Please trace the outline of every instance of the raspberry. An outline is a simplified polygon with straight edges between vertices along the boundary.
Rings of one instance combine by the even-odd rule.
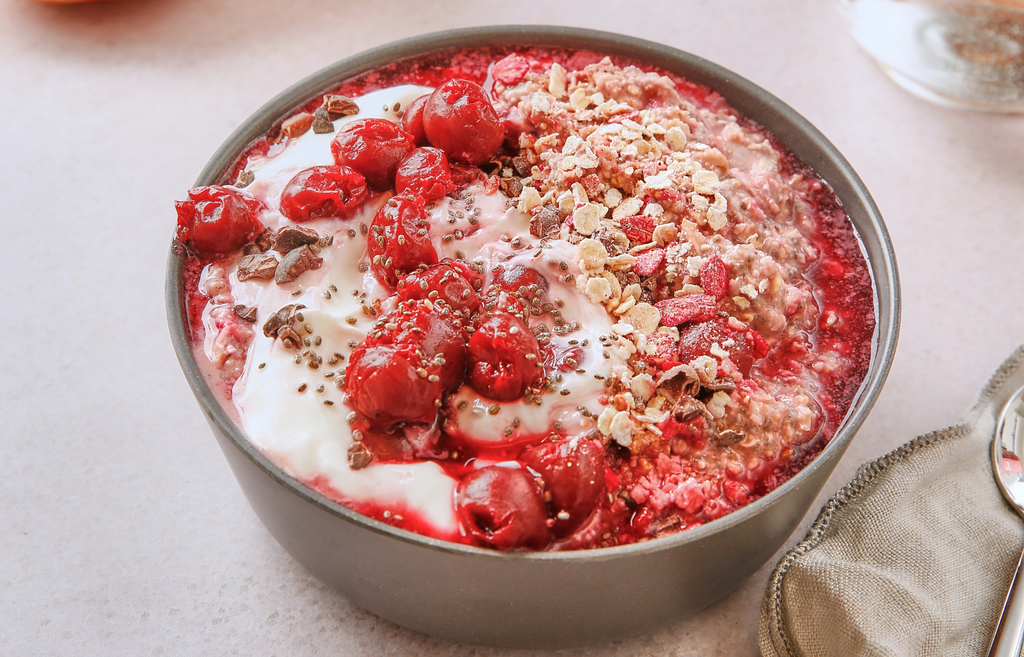
[[[175,202],[178,218],[176,239],[201,254],[205,256],[221,256],[238,250],[265,229],[257,217],[266,207],[261,201],[235,189],[215,185],[195,188],[188,192],[189,200]]]
[[[301,171],[293,177],[285,187],[281,195],[280,210],[282,215],[295,222],[302,222],[325,217],[343,219],[351,219],[369,196],[365,178],[349,167],[333,166],[315,166]]]
[[[522,321],[506,313],[497,313],[492,317],[485,319],[479,326],[469,341],[469,384],[480,394],[497,401],[511,401],[522,397],[527,388],[540,382],[543,377],[542,361],[538,342]]]
[[[640,276],[650,276],[660,267],[665,258],[665,249],[659,247],[646,250],[636,256],[636,260],[633,266],[633,271]]]
[[[432,423],[436,418],[443,388],[439,375],[440,367],[418,357],[416,345],[386,344],[369,345],[365,343],[352,351],[346,375],[346,387],[352,406],[364,416],[372,426],[382,430],[389,430],[396,424],[409,422]],[[426,372],[428,376],[421,376],[420,371]]]
[[[522,463],[540,475],[545,485],[545,494],[551,515],[555,518],[551,533],[557,538],[565,538],[571,534],[588,519],[598,505],[605,483],[605,467],[604,450],[599,442],[592,440],[580,440],[574,449],[569,441],[558,443],[546,443],[526,449],[518,458]]]
[[[459,484],[456,494],[456,504],[459,515],[468,533],[478,545],[500,549],[528,548],[539,549],[549,543],[548,519],[546,507],[539,487],[533,477],[524,470],[490,466],[476,471],[466,476]]]
[[[423,126],[423,109],[430,94],[425,94],[412,102],[405,110],[402,117],[402,128],[412,137],[413,141],[416,146],[424,146],[428,143]]]
[[[620,228],[632,242],[645,243],[651,242],[655,225],[652,217],[641,215],[626,217],[620,220]]]
[[[420,196],[427,202],[439,199],[455,188],[447,158],[443,152],[434,148],[416,148],[398,165],[395,178],[395,191],[402,195],[410,193]]]
[[[463,265],[446,261],[407,276],[398,283],[398,295],[402,300],[419,299],[443,300],[453,309],[463,314],[467,311],[471,313],[479,309],[482,302],[470,282],[475,276]]]
[[[350,167],[363,175],[371,188],[377,190],[387,190],[393,186],[396,169],[401,161],[415,148],[412,137],[392,122],[384,119],[362,119],[348,122],[331,142],[331,150],[336,164]]]
[[[369,238],[367,242],[367,252],[371,260],[371,270],[380,282],[391,288],[396,286],[400,277],[418,268],[421,264],[432,265],[438,262],[437,254],[428,236],[427,213],[422,199],[412,196],[391,197],[375,215],[371,223]]]
[[[452,159],[472,165],[479,165],[489,160],[498,151],[504,139],[504,130],[493,107],[482,88],[473,82],[456,79],[447,82],[435,89],[426,102],[423,112],[423,124],[425,133],[430,143],[444,151]]]
[[[718,310],[717,301],[712,297],[706,294],[689,294],[684,296],[667,299],[654,304],[661,313],[661,324],[668,326],[673,326],[688,322],[701,321],[706,321],[716,317]]]
[[[729,278],[726,265],[719,255],[710,255],[704,262],[700,270],[699,275],[700,284],[706,294],[715,298],[716,301],[720,300],[726,296],[729,290]]]

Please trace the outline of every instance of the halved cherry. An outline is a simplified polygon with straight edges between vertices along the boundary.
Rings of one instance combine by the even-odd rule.
[[[280,211],[287,218],[296,222],[303,222],[324,217],[346,219],[353,217],[369,196],[365,178],[359,173],[349,167],[330,165],[310,167],[296,174],[285,187],[281,194]]]
[[[403,159],[396,170],[395,181],[395,191],[400,194],[411,193],[420,196],[427,202],[439,199],[455,188],[447,157],[443,152],[435,148],[427,147],[415,149]]]
[[[388,120],[371,118],[352,121],[346,124],[331,142],[331,149],[336,164],[350,167],[363,175],[371,188],[377,190],[390,189],[393,185],[395,173],[399,164],[415,147],[412,137],[396,124]]]
[[[418,146],[423,146],[428,143],[423,126],[423,109],[430,94],[425,94],[412,102],[405,110],[402,117],[402,128],[413,138],[413,142]]]
[[[453,309],[461,313],[465,311],[474,312],[481,307],[481,299],[470,282],[475,276],[464,264],[445,261],[421,271],[410,274],[400,281],[397,287],[398,295],[402,300],[419,299],[443,300]]]
[[[403,344],[364,344],[352,350],[346,376],[346,389],[351,403],[376,429],[387,430],[400,423],[432,423],[436,417],[443,392],[440,376],[440,367],[417,354],[417,345]]]
[[[537,340],[521,320],[507,313],[497,313],[482,321],[469,341],[469,384],[480,394],[498,401],[511,401],[522,397],[527,388],[540,382],[543,377],[542,358]]]
[[[713,354],[712,345],[717,344],[720,349],[728,352],[730,360],[745,377],[749,377],[753,363],[767,354],[768,347],[763,338],[753,329],[737,329],[730,325],[727,320],[712,320],[680,327],[679,362],[687,363],[700,356],[713,356],[721,362],[722,358]]]
[[[222,256],[237,250],[256,237],[264,228],[258,217],[266,207],[260,200],[236,189],[215,185],[193,188],[188,192],[189,200],[175,202],[178,218],[176,238],[203,256]]]
[[[474,165],[478,165],[488,161],[499,150],[504,138],[504,129],[490,101],[481,86],[469,81],[457,79],[450,80],[433,91],[426,102],[423,112],[423,125],[426,136],[431,144],[443,150],[452,159]]]
[[[393,197],[378,210],[371,223],[366,251],[371,259],[371,270],[379,281],[393,289],[402,276],[417,269],[421,265],[435,265],[438,261],[437,254],[428,236],[429,227],[425,205],[421,198],[410,195]]]
[[[477,544],[498,549],[543,548],[549,541],[547,510],[539,487],[533,477],[524,470],[491,466],[476,471],[466,476],[459,484],[456,495],[456,504],[459,515],[468,533]]]
[[[575,445],[570,441],[547,443],[526,449],[520,456],[518,460],[541,476],[545,484],[545,494],[551,514],[555,520],[551,531],[557,539],[568,536],[587,520],[597,507],[604,488],[605,478],[604,448],[597,440],[581,440]]]

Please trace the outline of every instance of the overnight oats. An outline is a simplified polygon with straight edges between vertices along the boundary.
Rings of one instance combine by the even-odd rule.
[[[177,251],[183,260],[192,344],[207,380],[248,439],[284,471],[332,500],[385,523],[441,539],[500,549],[563,550],[623,545],[702,525],[762,497],[798,471],[827,444],[856,395],[870,362],[875,310],[870,275],[855,233],[831,189],[759,126],[739,115],[716,92],[641,64],[576,51],[480,49],[395,63],[346,82],[299,109],[251,146],[219,185],[197,188],[178,204]]]

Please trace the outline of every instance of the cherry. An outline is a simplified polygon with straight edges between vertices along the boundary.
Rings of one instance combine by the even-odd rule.
[[[446,261],[409,275],[398,282],[398,297],[403,300],[420,299],[442,300],[455,310],[465,315],[465,311],[472,313],[480,308],[481,300],[470,282],[475,277],[465,265]]]
[[[423,146],[428,143],[423,126],[423,109],[430,94],[425,94],[412,102],[405,110],[402,117],[402,127],[413,139],[414,144],[418,146]]]
[[[556,538],[565,538],[582,525],[598,506],[605,482],[605,468],[604,450],[600,443],[594,440],[580,440],[576,446],[572,447],[572,441],[546,443],[526,449],[520,456],[519,461],[540,475],[545,485],[545,497],[552,515],[555,519],[552,532]],[[568,517],[558,517],[568,513]]]
[[[439,199],[455,188],[447,157],[438,149],[428,147],[415,149],[403,159],[396,170],[395,189],[400,194],[412,193],[420,196],[427,202]]]
[[[549,541],[547,510],[539,487],[533,477],[524,470],[493,466],[489,466],[467,475],[459,484],[456,494],[456,504],[459,515],[467,531],[474,541],[482,546],[500,549],[528,548],[535,549],[543,548]]]
[[[456,79],[450,80],[433,91],[426,102],[423,112],[423,124],[425,133],[430,143],[446,152],[450,158],[473,165],[478,165],[488,161],[498,151],[504,139],[504,130],[496,112],[480,86],[470,81]]]
[[[520,295],[528,301],[542,297],[548,289],[549,285],[547,280],[536,270],[520,264],[505,266],[496,275],[494,281],[504,289]]]
[[[369,196],[365,179],[362,175],[348,167],[330,165],[307,168],[294,176],[285,187],[281,195],[280,210],[282,215],[295,222],[302,222],[325,217],[343,219],[351,219]]]
[[[487,312],[499,313],[507,313],[526,321],[528,318],[528,312],[522,298],[504,289],[500,285],[492,284],[485,293],[484,308]]]
[[[713,320],[693,324],[680,328],[679,362],[688,363],[700,356],[714,356],[711,352],[712,344],[716,343],[723,349],[729,352],[729,358],[744,377],[748,377],[753,363],[767,354],[767,345],[762,337],[752,329],[739,330],[730,326],[726,320]]]
[[[539,345],[536,339],[521,320],[507,313],[496,313],[481,323],[469,341],[469,383],[478,393],[498,401],[510,401],[522,397],[527,388],[538,383],[544,377]]]
[[[429,227],[425,205],[421,198],[410,195],[393,197],[377,211],[371,223],[367,249],[371,262],[371,269],[378,281],[394,289],[401,276],[418,268],[421,264],[432,265],[438,262],[437,253],[428,236]]]
[[[257,217],[266,207],[261,201],[241,191],[217,185],[194,188],[188,192],[189,200],[175,202],[178,218],[176,238],[203,256],[221,256],[238,250],[265,229]]]
[[[392,187],[396,170],[402,159],[414,149],[413,138],[391,121],[371,118],[352,121],[346,124],[331,142],[331,149],[336,164],[350,167],[363,175],[371,188],[377,190],[386,190]]]
[[[368,419],[370,425],[382,430],[391,429],[395,424],[409,422],[432,423],[436,418],[444,388],[439,377],[440,367],[418,355],[415,344],[363,344],[352,350],[346,376],[346,389],[352,406]],[[425,370],[428,376],[421,376],[419,370]]]
[[[468,358],[467,351],[468,337],[460,319],[449,309],[425,300],[415,300],[401,303],[398,308],[379,321],[375,331],[366,339],[370,343],[410,344],[415,346],[426,360],[430,360],[440,367],[439,375],[445,391],[450,392],[461,386],[465,379]],[[389,325],[397,327],[391,330],[386,329]]]

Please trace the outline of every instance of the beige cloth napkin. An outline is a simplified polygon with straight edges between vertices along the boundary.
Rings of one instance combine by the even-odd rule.
[[[999,413],[1014,391],[1024,384],[1024,350],[1022,346],[999,368],[961,424],[917,438],[889,454],[862,466],[854,479],[827,502],[809,532],[776,566],[762,604],[759,633],[760,650],[765,657],[985,655],[1024,540],[1024,523],[1000,493],[991,471],[990,447]]]

